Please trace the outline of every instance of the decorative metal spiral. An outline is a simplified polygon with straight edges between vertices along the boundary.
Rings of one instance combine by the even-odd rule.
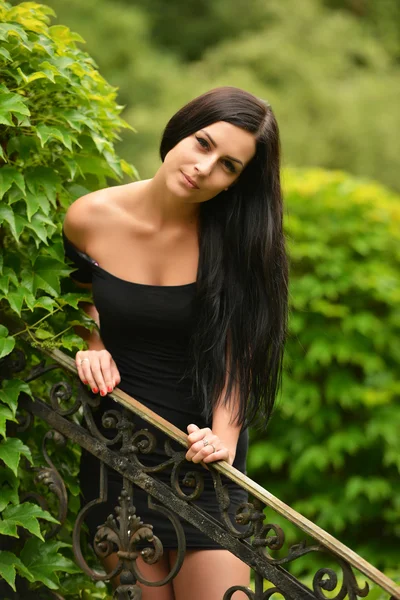
[[[61,408],[61,403],[68,402],[71,398],[73,394],[73,390],[72,385],[66,380],[55,383],[50,390],[50,395],[49,395],[51,404],[55,412],[56,412],[62,416],[68,416],[74,414],[80,406],[80,402],[77,398],[72,406],[66,409]]]
[[[357,582],[353,572],[349,564],[338,557],[336,558],[341,567],[343,576],[342,586],[335,597],[329,596],[329,600],[343,600],[347,595],[350,600],[357,600],[357,597],[367,597],[370,588],[366,582],[364,588],[360,588]],[[313,579],[313,587],[316,597],[320,600],[327,600],[328,597],[323,593],[323,590],[330,592],[334,591],[338,584],[338,578],[336,572],[329,568],[323,568],[318,570]]]

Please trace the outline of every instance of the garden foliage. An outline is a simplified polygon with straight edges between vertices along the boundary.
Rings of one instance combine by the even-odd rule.
[[[99,74],[93,60],[75,44],[84,40],[64,26],[50,26],[51,9],[33,2],[22,3],[14,7],[0,0],[0,344],[0,359],[11,353],[23,332],[34,344],[77,350],[83,342],[73,331],[74,324],[83,322],[77,302],[89,298],[84,292],[76,293],[65,278],[72,271],[64,263],[61,239],[61,221],[66,208],[75,198],[109,183],[113,179],[119,182],[124,174],[135,177],[134,168],[117,156],[114,147],[119,131],[128,126],[120,117],[121,107],[116,104],[116,91]],[[54,521],[50,514],[31,502],[20,503],[18,494],[26,476],[21,468],[23,456],[30,463],[39,450],[44,432],[39,426],[29,446],[8,433],[16,418],[19,395],[23,392],[31,396],[32,389],[20,379],[4,381],[0,393],[0,536],[8,550],[0,552],[0,575],[14,590],[16,572],[35,586],[42,585],[74,596],[76,592],[67,577],[61,586],[59,576],[79,571],[68,556],[69,549],[64,541],[45,541],[39,522]],[[78,590],[93,587],[92,582],[80,580]],[[26,530],[33,536],[26,539]],[[10,547],[11,538],[16,542]]]
[[[400,532],[395,520],[400,510],[399,463],[398,356],[400,290],[399,285],[399,199],[379,185],[360,182],[341,172],[287,170],[285,176],[287,211],[286,222],[292,265],[290,337],[287,348],[283,393],[266,436],[255,436],[249,457],[249,474],[268,489],[358,551],[378,567],[391,569],[397,564]],[[76,45],[82,39],[62,25],[49,26],[50,8],[29,2],[14,7],[0,0],[0,358],[10,355],[23,331],[35,345],[60,347],[73,354],[82,342],[73,332],[73,326],[85,319],[77,304],[89,296],[72,289],[63,257],[60,227],[65,210],[75,198],[126,176],[135,177],[135,169],[117,156],[114,149],[120,131],[127,127],[116,101],[116,91],[99,74],[92,59]],[[20,494],[29,478],[24,463],[39,464],[40,444],[47,429],[39,422],[30,438],[14,436],[19,395],[32,393],[32,388],[18,378],[4,382],[0,394],[0,534],[9,546],[0,555],[0,576],[14,589],[16,573],[34,587],[58,589],[64,596],[78,598],[86,587],[93,599],[102,595],[84,576],[77,576],[65,532],[55,541],[43,543],[43,533],[52,516],[31,500],[20,503]],[[74,478],[78,468],[78,452],[68,447],[63,454],[63,475],[75,500],[80,492]],[[78,501],[71,502],[67,533],[71,528]],[[290,541],[294,539],[293,529],[285,525]]]
[[[287,210],[285,221],[291,259],[290,314],[290,333],[286,349],[283,391],[266,435],[254,437],[249,456],[249,475],[311,520],[334,535],[379,568],[393,570],[399,575],[400,555],[400,408],[399,349],[400,327],[400,199],[378,184],[356,180],[341,172],[289,170],[285,175],[284,182]]]
[[[161,131],[172,114],[195,96],[219,85],[232,85],[243,88],[270,102],[277,116],[281,134],[284,159],[287,165],[303,167],[316,166],[329,169],[342,169],[358,176],[372,178],[400,191],[400,171],[397,166],[400,153],[400,112],[398,108],[400,93],[399,60],[400,50],[400,3],[396,0],[284,0],[173,0],[143,0],[139,3],[128,0],[46,0],[55,10],[61,22],[80,32],[104,76],[119,88],[122,101],[127,107],[123,117],[138,129],[137,136],[127,135],[119,148],[125,157],[131,157],[143,177],[152,177],[159,161],[157,152]]]

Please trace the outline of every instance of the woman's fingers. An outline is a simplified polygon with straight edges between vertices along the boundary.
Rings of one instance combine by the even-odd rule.
[[[88,361],[84,361],[81,363],[82,359],[83,361],[83,356],[81,359],[80,354],[79,352],[78,352],[75,359],[79,377],[84,384],[86,384],[88,383],[85,375],[83,371],[82,365],[83,363]]]
[[[88,374],[88,383],[92,389],[94,393],[100,392],[101,395],[106,395],[106,388],[102,372],[101,365],[98,353],[97,353],[90,356],[90,363],[83,363],[84,372]]]
[[[186,454],[187,460],[191,460],[193,462],[198,463],[202,461],[207,457],[213,453],[215,453],[221,449],[222,444],[218,437],[214,435],[208,427],[204,429],[195,431],[188,436],[188,442],[190,446]]]
[[[120,383],[120,375],[115,363],[110,354],[107,350],[102,350],[98,351],[81,351],[76,354],[76,362],[79,376],[83,383],[88,384],[94,393],[99,393],[103,396],[112,391],[116,385]]]
[[[216,451],[216,452],[213,451],[203,458],[203,462],[205,463],[209,463],[222,460],[230,463],[230,457],[228,449],[224,447],[220,448],[222,449]]]
[[[211,430],[212,429],[208,428],[199,429],[196,425],[192,424],[187,427],[189,433],[188,438],[189,445],[197,442],[205,438],[207,438],[207,440],[210,435],[213,435]],[[194,429],[195,426],[198,429]]]
[[[113,385],[113,387],[117,387],[119,384],[121,380],[121,378],[118,370],[114,361],[115,360],[112,360],[111,373]]]
[[[187,426],[187,430],[189,435],[195,431],[198,431],[199,429],[200,428],[196,425],[194,424],[190,424]]]
[[[198,463],[202,462],[207,463],[224,460],[225,461],[230,462],[230,457],[228,449],[223,446],[214,450],[214,445],[210,444],[202,448],[197,452],[193,455],[189,450],[185,457],[189,460],[194,463]]]
[[[188,436],[188,443],[189,447],[186,455],[186,459],[195,463],[203,462],[208,463],[224,460],[231,464],[232,462],[229,451],[223,444],[218,436],[214,435],[210,428],[199,429],[194,423],[187,426]]]
[[[98,351],[98,358],[99,362],[94,364],[98,365],[98,375],[99,379],[95,379],[100,383],[99,387],[101,395],[105,395],[113,390],[114,386],[114,382],[112,374],[112,364],[113,360],[109,352],[105,350]]]

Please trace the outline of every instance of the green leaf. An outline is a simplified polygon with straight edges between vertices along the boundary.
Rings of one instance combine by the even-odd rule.
[[[12,473],[10,469],[4,468],[0,468],[0,512],[2,512],[7,505],[11,503],[15,505],[19,503],[19,493],[18,495],[19,482],[18,478]]]
[[[6,60],[11,61],[12,59],[11,55],[10,54],[6,48],[2,47],[0,47],[0,56],[3,56]]]
[[[56,83],[55,78],[56,75],[61,76],[61,73],[52,65],[47,61],[45,61],[40,65],[42,68],[41,74],[42,72],[52,83]]]
[[[4,579],[13,590],[16,591],[15,583],[16,571],[22,576],[29,580],[30,582],[34,582],[34,577],[16,555],[10,552],[0,551],[0,576],[4,578]]]
[[[42,308],[48,311],[48,312],[52,312],[58,306],[56,301],[52,298],[48,296],[40,296],[36,301],[34,305],[34,308]]]
[[[50,139],[54,139],[61,142],[68,150],[72,151],[72,144],[73,142],[80,146],[76,137],[70,133],[70,132],[67,128],[61,127],[48,126],[43,124],[36,127],[36,132],[41,144],[42,149]]]
[[[2,276],[0,276],[0,290],[4,292],[5,295],[9,294],[8,293],[10,283],[12,283],[16,286],[20,285],[19,284],[18,279],[16,275],[14,270],[7,266],[4,268]]]
[[[44,78],[48,79],[53,83],[55,83],[54,74],[46,70],[42,71],[37,71],[29,75],[27,75],[22,71],[20,67],[19,68],[18,66],[17,71],[21,76],[25,83],[30,83],[36,80]]]
[[[61,342],[62,346],[71,351],[72,351],[77,348],[80,349],[84,349],[85,343],[81,337],[76,334],[67,334],[63,336],[62,335]]]
[[[28,37],[27,34],[23,28],[23,27],[15,23],[0,23],[0,40],[6,41],[10,41],[9,38],[10,33],[12,34],[11,38],[15,36],[21,40],[25,45],[28,41]]]
[[[103,155],[106,159],[107,162],[110,167],[118,177],[122,178],[123,176],[123,172],[120,163],[119,159],[116,157],[114,153],[107,151],[103,151]]]
[[[10,155],[14,153],[17,153],[20,159],[27,162],[32,152],[38,152],[39,146],[37,140],[33,136],[23,135],[20,130],[17,130],[15,135],[10,138],[7,144],[7,153]]]
[[[15,505],[19,503],[18,489],[16,490],[9,487],[2,487],[0,490],[0,513],[4,510],[7,505],[11,503]]]
[[[32,463],[32,459],[30,450],[27,446],[22,443],[22,441],[16,438],[9,438],[6,440],[2,440],[0,443],[0,459],[4,461],[5,465],[11,469],[16,476],[17,474],[18,467],[20,460],[22,454]]]
[[[52,296],[60,296],[60,277],[68,275],[72,270],[65,267],[65,264],[51,257],[40,255],[37,258],[33,266],[34,280],[34,292],[36,293],[37,289],[41,289]]]
[[[49,227],[55,229],[56,229],[56,225],[46,216],[40,213],[34,214],[30,223],[26,222],[26,227],[34,231],[37,236],[44,244],[48,245],[49,231],[48,232]]]
[[[0,390],[0,400],[8,406],[12,411],[14,417],[18,404],[18,400],[19,396],[22,392],[28,395],[33,399],[33,395],[29,386],[27,383],[19,379],[10,379],[4,381],[1,389]]]
[[[33,295],[33,289],[34,291],[33,284],[33,275],[31,271],[27,269],[23,269],[20,274],[20,283],[23,287],[27,288]]]
[[[0,435],[4,438],[6,438],[6,422],[8,421],[12,421],[17,422],[17,420],[10,409],[4,405],[0,405]],[[1,503],[1,499],[0,497],[0,501]]]
[[[68,169],[70,178],[71,180],[75,179],[78,170],[79,170],[79,174],[83,176],[83,175],[76,161],[72,158],[63,156],[62,161]]]
[[[53,523],[58,523],[58,521],[47,512],[38,506],[29,502],[25,502],[14,506],[8,506],[2,513],[2,520],[0,520],[0,534],[7,535],[13,537],[18,537],[17,528],[19,526],[23,527],[40,539],[44,540],[40,529],[39,518]]]
[[[19,94],[7,93],[0,93],[0,123],[9,126],[14,126],[14,122],[11,120],[13,115],[17,116],[18,124],[21,124],[22,119],[20,118],[23,116],[30,116],[30,112],[28,108]]]
[[[43,340],[48,339],[54,337],[54,332],[52,332],[43,328],[39,328],[35,330],[35,337],[39,339],[39,340]]]
[[[72,109],[68,110],[63,109],[62,114],[62,118],[66,120],[70,127],[79,133],[81,133],[83,126],[87,124],[87,115],[81,110]]]
[[[7,201],[9,206],[13,206],[12,205],[17,203],[21,200],[24,199],[24,193],[18,188],[14,186],[12,186],[8,192],[7,195]]]
[[[12,291],[8,293],[7,298],[11,308],[21,317],[21,311],[24,301],[32,311],[35,302],[35,298],[28,288],[21,286],[18,290]]]
[[[82,42],[80,43],[85,43],[85,41],[80,35],[76,33],[71,31],[68,27],[61,25],[55,25],[50,27],[48,31],[54,40],[61,44],[69,46],[75,41]]]
[[[17,234],[14,213],[10,207],[4,204],[0,204],[0,226],[4,222],[9,226],[12,233],[15,239],[18,240],[18,236]]]
[[[40,166],[28,171],[25,177],[28,190],[32,192],[32,194],[36,196],[44,192],[48,199],[55,209],[57,205],[56,203],[57,193],[61,187],[61,180],[58,174],[52,169],[48,167],[44,167]]]
[[[0,359],[6,356],[11,353],[14,348],[15,344],[15,338],[10,336],[9,337],[1,336],[1,333],[0,336]]]
[[[27,215],[28,221],[31,221],[33,215],[40,209],[45,215],[48,215],[50,211],[50,204],[48,199],[43,192],[38,192],[33,194],[28,192],[25,199],[27,207]]]
[[[46,254],[59,261],[64,263],[65,259],[64,246],[60,238],[57,239],[55,236],[54,242],[52,239],[52,243],[47,250]]]
[[[123,172],[129,176],[133,179],[139,180],[140,176],[137,170],[134,166],[123,159],[121,159],[120,162],[121,167]]]
[[[51,589],[58,589],[60,584],[57,574],[58,571],[70,573],[79,573],[80,569],[71,561],[58,552],[60,548],[68,546],[58,541],[48,540],[42,544],[37,538],[29,538],[21,552],[20,557],[24,565],[34,577],[35,581],[39,581]]]
[[[29,226],[29,223],[26,218],[16,213],[15,218],[15,226],[16,234],[15,236],[17,240],[18,241],[25,227]]]
[[[79,302],[93,302],[92,296],[91,294],[82,292],[83,293],[69,293],[65,294],[58,299],[60,305],[63,306],[67,305],[71,306],[76,309],[79,309]]]

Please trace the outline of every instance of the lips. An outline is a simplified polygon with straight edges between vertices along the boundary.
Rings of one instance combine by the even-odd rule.
[[[190,185],[194,188],[199,189],[199,187],[194,180],[189,177],[189,176],[182,172],[183,175]]]

